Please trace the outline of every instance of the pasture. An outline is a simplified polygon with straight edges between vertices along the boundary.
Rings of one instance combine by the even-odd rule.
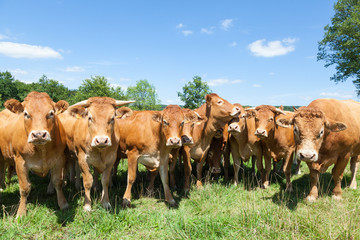
[[[211,180],[205,184],[203,189],[197,190],[192,182],[192,188],[188,196],[184,196],[182,192],[182,172],[178,167],[177,173],[179,190],[173,192],[179,208],[169,209],[163,200],[163,190],[159,177],[156,179],[155,197],[146,197],[147,172],[143,166],[139,165],[139,173],[132,192],[132,207],[128,209],[121,209],[122,197],[126,187],[127,171],[127,161],[120,163],[116,184],[110,190],[111,211],[107,211],[101,207],[100,198],[100,191],[93,193],[93,210],[89,213],[83,211],[84,192],[76,192],[74,185],[68,184],[64,187],[64,193],[71,207],[65,211],[60,211],[57,205],[55,195],[47,196],[46,191],[49,178],[41,178],[31,174],[32,189],[28,198],[27,215],[15,220],[16,211],[19,200],[19,189],[16,176],[12,177],[11,184],[1,193],[0,230],[1,239],[250,239],[360,239],[360,191],[346,188],[350,180],[349,165],[346,169],[342,183],[343,190],[343,200],[337,201],[332,199],[331,192],[333,185],[330,172],[332,168],[322,175],[320,179],[319,199],[313,203],[308,203],[303,200],[309,191],[309,179],[307,166],[303,162],[301,169],[303,174],[292,176],[294,192],[290,194],[284,192],[285,180],[283,174],[272,173],[270,187],[264,190],[257,187],[249,165],[245,163],[245,170],[240,172],[240,182],[238,186],[234,186],[220,177],[218,181]],[[360,174],[356,181],[360,184]]]

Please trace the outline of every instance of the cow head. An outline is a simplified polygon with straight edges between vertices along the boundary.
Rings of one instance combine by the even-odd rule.
[[[232,119],[228,124],[228,132],[234,135],[238,134],[244,131],[246,127],[246,121],[247,113],[241,112],[240,115]],[[233,105],[236,106],[240,107],[241,110],[242,108],[242,106],[240,104],[236,103]]]
[[[330,132],[337,132],[342,131],[346,129],[346,125],[340,122],[336,122],[326,117],[324,113],[320,109],[316,108],[307,107],[303,107],[292,115],[278,118],[276,122],[278,126],[285,127],[294,127],[294,137],[297,147],[297,158],[304,161],[309,162],[316,162],[318,159],[319,151],[324,140],[329,133]]]
[[[165,138],[167,148],[168,147],[173,148],[177,148],[182,146],[181,136],[182,136],[183,127],[185,123],[185,119],[184,114],[181,108],[177,105],[168,105],[163,111],[155,112],[152,117],[154,121],[161,123],[161,130],[162,134]]]
[[[201,116],[196,112],[190,109],[182,109],[185,117],[185,122],[183,127],[181,139],[182,141],[182,145],[190,145],[194,144],[193,137],[194,128],[196,124],[200,124],[204,121],[206,121],[206,117],[205,116]]]
[[[54,130],[56,126],[57,113],[65,111],[69,105],[66,101],[62,100],[56,103],[53,102],[47,93],[31,92],[27,96],[21,104],[18,100],[12,99],[8,100],[3,104],[6,108],[14,113],[22,115],[24,119],[24,123],[25,131],[28,137],[28,142],[37,145],[43,145],[51,141],[54,134]]]
[[[227,123],[233,118],[238,116],[239,115],[241,110],[239,106],[235,106],[226,100],[220,97],[217,94],[213,93],[211,94],[206,95],[205,100],[206,98],[206,115],[207,117],[212,116],[216,119],[216,129],[218,129],[222,127]]]
[[[255,135],[261,139],[265,139],[275,131],[275,119],[278,115],[282,114],[286,114],[281,110],[272,106],[268,105],[262,105],[255,108],[250,108],[245,110],[249,115],[255,117]]]
[[[114,130],[114,124],[117,112],[116,111],[116,107],[119,106],[134,102],[135,101],[122,101],[116,100],[112,98],[106,97],[93,97],[86,100],[72,105],[69,109],[70,114],[75,117],[87,120],[88,124],[88,128],[90,136],[91,142],[91,146],[96,148],[101,149],[112,146],[112,142],[111,141]]]

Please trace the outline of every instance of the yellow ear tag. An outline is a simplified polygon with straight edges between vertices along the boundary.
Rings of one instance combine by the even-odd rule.
[[[57,110],[55,113],[55,115],[57,115],[61,113],[62,111],[61,110]]]
[[[121,116],[115,116],[116,119],[121,119]]]
[[[76,118],[78,119],[82,119],[82,116],[80,114],[76,114]]]

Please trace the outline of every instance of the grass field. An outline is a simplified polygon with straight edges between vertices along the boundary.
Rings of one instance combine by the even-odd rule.
[[[76,192],[74,187],[69,184],[63,188],[71,209],[62,212],[58,208],[55,195],[46,195],[48,179],[31,175],[32,190],[28,198],[27,215],[19,219],[15,219],[19,195],[17,179],[15,175],[9,187],[2,192],[0,202],[1,206],[0,239],[360,239],[360,190],[352,190],[345,187],[349,184],[350,173],[348,166],[343,181],[343,200],[339,201],[331,199],[331,192],[333,185],[329,171],[321,175],[320,184],[320,196],[318,201],[314,203],[308,203],[303,200],[309,190],[309,179],[307,166],[303,163],[301,169],[303,174],[292,177],[294,192],[290,194],[283,191],[285,181],[282,174],[272,174],[270,187],[264,190],[257,187],[248,165],[241,175],[241,183],[236,187],[221,178],[217,181],[208,182],[201,191],[193,188],[187,198],[183,195],[181,190],[172,192],[179,205],[177,209],[169,209],[163,200],[162,188],[158,178],[156,184],[157,192],[153,198],[146,197],[147,173],[143,167],[139,167],[139,174],[132,192],[132,208],[121,210],[122,197],[126,186],[126,161],[119,167],[119,174],[116,184],[110,191],[110,197],[113,208],[109,213],[101,207],[99,192],[93,194],[93,211],[89,213],[83,211],[83,192]],[[182,189],[181,169],[176,173],[180,176],[179,189]],[[357,180],[359,185],[359,176]]]

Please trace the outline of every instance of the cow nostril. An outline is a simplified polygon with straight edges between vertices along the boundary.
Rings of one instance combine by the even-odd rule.
[[[311,157],[311,159],[314,159],[315,158],[315,154],[314,153]]]
[[[45,131],[42,135],[42,138],[45,138],[46,137],[46,133]]]
[[[108,142],[108,138],[106,138],[104,142],[106,145]]]

